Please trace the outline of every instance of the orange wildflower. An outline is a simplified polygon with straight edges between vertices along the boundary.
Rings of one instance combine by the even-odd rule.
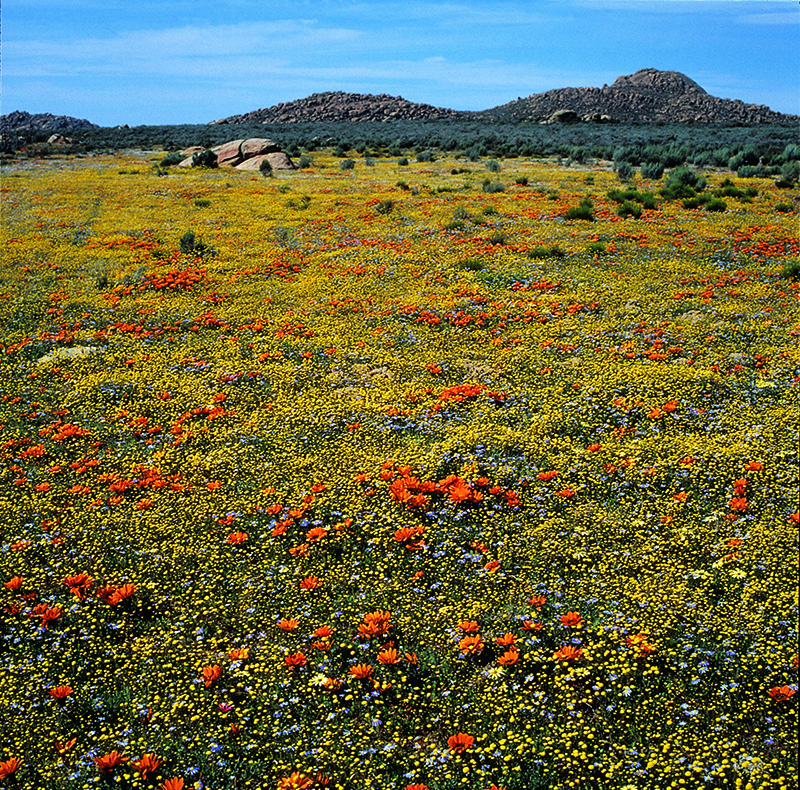
[[[752,461],[746,464],[744,468],[747,471],[762,471],[764,469],[762,462]]]
[[[498,659],[498,663],[504,666],[511,666],[517,663],[519,659],[519,653],[515,646],[502,654]]]
[[[496,638],[495,641],[499,646],[508,647],[515,645],[517,637],[510,633],[506,633],[505,635]]]
[[[60,685],[55,687],[50,688],[48,692],[55,700],[64,700],[74,692],[73,688],[68,685]]]
[[[93,760],[99,772],[104,776],[110,775],[116,768],[120,767],[123,763],[128,761],[128,757],[124,756],[115,749],[111,752]]]
[[[24,577],[16,576],[4,583],[4,587],[12,592],[18,592],[22,587],[24,583]]]
[[[541,472],[537,475],[537,479],[544,482],[548,482],[553,479],[559,476],[560,472],[555,470]]]
[[[475,739],[474,737],[464,733],[459,733],[448,738],[448,747],[451,752],[458,754],[462,753],[474,745]]]
[[[640,633],[626,637],[626,645],[630,648],[640,657],[645,657],[655,652],[655,647],[647,641],[646,635]]]
[[[312,778],[299,772],[293,772],[292,774],[279,780],[277,787],[277,790],[306,790],[312,786],[313,782]]]
[[[144,753],[140,759],[132,763],[132,764],[142,777],[144,781],[147,781],[150,775],[156,773],[163,763],[163,761],[156,755],[152,753]]]
[[[546,602],[546,597],[541,595],[534,595],[529,599],[528,604],[539,610],[543,607]]]
[[[232,648],[228,654],[228,658],[232,661],[242,661],[248,659],[249,655],[249,648]]]
[[[558,661],[570,662],[569,663],[580,660],[583,656],[583,652],[582,648],[568,645],[562,647],[554,653],[553,658]]]
[[[247,533],[239,531],[229,533],[227,538],[226,543],[232,545],[238,545],[243,543],[247,541],[249,537]]]
[[[202,668],[202,673],[205,683],[205,687],[210,687],[221,675],[221,668],[217,665],[210,665]]]
[[[392,665],[397,664],[400,660],[398,652],[395,648],[386,648],[378,653],[377,660],[384,665]]]
[[[478,631],[479,627],[477,621],[463,621],[458,623],[456,627],[466,633],[472,633]]]
[[[107,603],[112,606],[115,606],[131,598],[136,592],[138,588],[135,584],[126,584],[121,587],[116,589],[108,598]]]
[[[72,738],[62,743],[59,741],[55,741],[55,747],[58,753],[63,756],[73,748],[77,741],[77,738]]]
[[[282,630],[289,632],[295,630],[299,624],[298,620],[293,618],[288,620],[284,618],[278,622],[277,627]]]
[[[306,539],[310,542],[314,542],[320,540],[325,537],[329,533],[322,527],[315,527],[307,532]]]
[[[566,613],[559,618],[561,623],[565,626],[578,628],[584,625],[583,617],[577,612],[571,611]]]
[[[159,790],[184,790],[184,782],[183,778],[176,777],[172,777],[164,782],[159,786]]]
[[[463,656],[472,656],[480,654],[484,650],[485,644],[480,634],[476,634],[465,637],[459,641],[458,646]]]
[[[0,762],[0,779],[4,779],[12,777],[22,766],[23,764],[21,760],[17,758],[11,758],[3,762]]]
[[[787,701],[796,693],[795,689],[789,686],[777,686],[768,690],[769,695],[775,702],[783,702]]]
[[[304,667],[307,663],[307,656],[301,651],[296,652],[296,653],[288,655],[284,657],[284,666],[292,670],[298,667]]]
[[[393,624],[390,622],[391,612],[378,610],[366,614],[362,622],[358,627],[358,635],[366,639],[387,635]]]
[[[78,574],[65,577],[63,582],[69,589],[72,594],[80,601],[85,600],[88,591],[94,582],[94,578],[83,572]]]
[[[416,783],[414,784],[408,784],[403,790],[429,790],[428,785],[421,783]]]
[[[359,664],[351,667],[349,671],[351,676],[357,679],[371,679],[374,671],[372,666],[368,664]]]
[[[523,620],[522,625],[523,629],[527,631],[536,631],[544,629],[544,624],[540,621]]]
[[[314,630],[312,634],[315,638],[324,639],[328,638],[333,635],[333,630],[327,625],[323,625]]]
[[[317,589],[322,586],[322,581],[318,577],[314,576],[309,576],[300,581],[300,588],[304,590],[309,591]]]

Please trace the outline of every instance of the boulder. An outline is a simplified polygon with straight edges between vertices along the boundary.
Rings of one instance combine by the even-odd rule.
[[[241,139],[224,143],[211,149],[217,156],[217,162],[218,166],[229,166],[234,167],[241,163],[244,157],[242,156],[241,144],[245,141]]]
[[[205,150],[203,146],[192,146],[181,151],[180,150],[180,155],[185,158],[187,157],[191,158],[192,154],[199,153]]]
[[[547,120],[548,123],[556,124],[561,123],[577,123],[580,119],[578,115],[574,110],[568,109],[560,109],[552,114]]]
[[[248,159],[252,157],[271,153],[280,152],[280,147],[274,141],[264,138],[250,138],[243,141],[240,146],[240,149],[243,159]]]
[[[193,154],[182,160],[177,167],[188,168],[193,166]],[[205,150],[201,148],[200,151]]]
[[[72,143],[71,139],[59,134],[53,134],[48,138],[47,143],[53,145],[51,144],[56,144],[60,145]]]
[[[264,160],[268,161],[273,170],[292,170],[296,169],[295,165],[285,153],[279,151],[252,157],[237,165],[235,169],[247,171],[259,171]]]

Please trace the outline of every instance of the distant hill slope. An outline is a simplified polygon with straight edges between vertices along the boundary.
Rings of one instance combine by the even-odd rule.
[[[664,71],[648,68],[626,76],[621,76],[610,86],[582,88],[563,88],[532,95],[488,110],[485,114],[499,119],[539,121],[546,120],[561,110],[571,110],[581,119],[605,115],[616,121],[660,122],[757,123],[787,121],[797,117],[774,112],[764,105],[746,104],[739,100],[724,99],[712,96],[686,75],[673,71]]]
[[[0,131],[7,132],[21,132],[25,131],[62,133],[99,127],[87,120],[66,116],[56,116],[49,113],[32,114],[24,111],[15,111],[5,115],[0,115]]]
[[[459,111],[411,102],[401,97],[339,92],[315,93],[305,98],[213,121],[214,124],[293,123],[335,121],[382,121],[398,119],[425,120],[452,119],[493,119],[507,121],[545,122],[549,120],[602,120],[645,122],[689,122],[747,124],[800,120],[795,116],[774,112],[764,105],[746,104],[739,100],[722,99],[712,96],[687,76],[678,72],[647,68],[619,78],[610,86],[582,88],[561,88],[537,94],[480,112]]]
[[[409,120],[429,120],[465,117],[467,113],[415,103],[398,96],[349,93],[343,92],[324,92],[313,94],[305,98],[217,120],[213,124],[260,123],[290,123],[332,121],[375,121],[400,119]]]

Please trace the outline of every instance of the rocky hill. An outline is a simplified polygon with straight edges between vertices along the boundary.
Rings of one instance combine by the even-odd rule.
[[[561,88],[537,94],[480,112],[459,111],[411,102],[401,97],[339,92],[315,93],[305,98],[213,121],[214,124],[261,123],[267,124],[335,121],[385,121],[397,119],[424,120],[453,119],[493,119],[507,121],[556,122],[589,121],[646,122],[689,122],[743,124],[789,121],[798,117],[774,112],[764,105],[746,104],[741,101],[713,97],[683,73],[647,68],[619,78],[610,86],[581,88]]]
[[[298,123],[302,122],[347,121],[420,120],[433,120],[465,117],[472,114],[411,102],[398,96],[349,93],[343,92],[325,92],[313,94],[305,98],[214,121],[213,124]]]
[[[764,105],[746,104],[739,100],[724,99],[712,96],[686,75],[673,71],[663,71],[647,68],[630,75],[618,77],[611,86],[580,88],[562,88],[532,95],[491,109],[482,114],[504,120],[523,120],[543,122],[557,120],[599,120],[604,117],[613,121],[659,122],[741,123],[745,124],[786,121],[797,117],[774,112]]]
[[[58,133],[72,132],[99,127],[87,120],[66,116],[56,116],[49,113],[32,114],[24,111],[16,111],[0,116],[0,132],[49,132]]]

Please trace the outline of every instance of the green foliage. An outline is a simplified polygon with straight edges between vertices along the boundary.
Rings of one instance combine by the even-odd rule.
[[[378,202],[375,206],[375,211],[379,214],[385,215],[391,213],[394,207],[394,201],[390,199],[386,199]]]
[[[564,215],[566,220],[573,220],[594,221],[595,217],[593,211],[593,203],[589,197],[583,198],[577,206],[570,207]]]
[[[349,158],[344,158],[340,163],[340,169],[344,171],[345,170],[350,170],[354,169],[355,165],[355,161]]]
[[[166,167],[177,165],[182,161],[184,157],[178,152],[171,152],[162,158],[160,162],[160,166],[165,168]]]
[[[640,173],[643,178],[654,180],[660,180],[665,172],[664,164],[660,161],[651,162],[643,162],[640,168]]]
[[[397,162],[398,166],[404,167],[409,165],[409,161],[407,157],[403,157]]]
[[[522,186],[527,186],[529,182],[529,179],[525,176],[520,176],[515,179],[515,184]]]
[[[607,249],[605,244],[601,242],[592,242],[587,245],[586,250],[587,253],[593,256],[599,256],[607,253]]]
[[[205,208],[211,206],[211,201],[207,199],[194,199],[194,205],[199,208]]]
[[[774,209],[776,212],[783,213],[792,213],[795,211],[795,207],[792,203],[784,202],[780,202],[774,205]]]
[[[784,264],[783,268],[781,272],[781,277],[796,282],[800,279],[800,260],[796,259]]]
[[[723,200],[716,198],[712,198],[705,203],[705,208],[707,211],[718,212],[724,212],[727,208],[727,203]]]
[[[505,191],[505,185],[499,182],[491,182],[490,179],[484,179],[482,183],[482,188],[483,192],[491,194],[500,193]]]
[[[419,152],[416,157],[416,161],[422,163],[426,163],[435,161],[435,157],[432,151],[427,150]]]
[[[313,157],[307,154],[304,154],[300,156],[298,163],[298,169],[307,169],[313,166],[314,162]]]
[[[499,163],[495,160],[492,159],[487,161],[485,165],[486,169],[490,172],[496,173],[500,171],[501,168]]]
[[[542,246],[535,247],[532,249],[527,252],[527,257],[534,260],[539,259],[555,258],[560,259],[565,257],[565,252],[557,245],[548,246],[544,245]]]
[[[202,240],[202,236],[197,238],[193,230],[187,230],[179,240],[179,248],[182,254],[187,255],[202,256],[214,254],[214,250]]]
[[[207,148],[192,155],[192,167],[203,168],[217,168],[217,154]]]
[[[624,161],[615,162],[615,168],[618,178],[623,181],[629,180],[633,177],[634,171],[634,167],[630,162]]]
[[[641,217],[642,213],[642,207],[637,202],[626,200],[618,207],[617,214],[621,217],[631,216],[637,219]]]

